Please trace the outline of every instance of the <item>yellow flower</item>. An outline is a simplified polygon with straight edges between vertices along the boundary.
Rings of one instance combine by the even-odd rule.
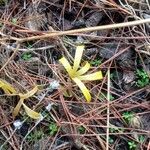
[[[16,117],[17,116],[22,105],[23,105],[24,108],[28,116],[29,116],[34,119],[39,119],[41,118],[41,114],[36,112],[32,110],[27,106],[24,104],[24,100],[29,98],[30,97],[31,97],[36,93],[38,89],[37,86],[30,91],[25,94],[20,93],[18,94],[17,93],[17,92],[13,86],[4,80],[0,79],[0,89],[1,87],[6,94],[11,94],[18,95],[19,95],[20,99],[18,103],[13,112],[13,117]]]
[[[20,93],[18,94],[20,98],[19,102],[18,103],[14,109],[13,113],[13,117],[16,117],[17,116],[22,105],[23,105],[24,108],[28,116],[34,119],[40,119],[41,118],[41,114],[34,111],[24,104],[24,100],[30,98],[31,97],[37,92],[38,88],[36,85],[33,89],[25,94]]]
[[[87,101],[88,102],[92,101],[91,100],[91,96],[89,91],[86,87],[82,81],[83,80],[93,81],[94,80],[99,80],[103,78],[102,73],[101,71],[100,71],[93,73],[85,75],[84,74],[90,69],[90,65],[87,61],[86,64],[81,68],[80,69],[80,64],[84,48],[84,45],[79,45],[81,46],[77,46],[75,55],[74,62],[73,66],[71,66],[67,59],[64,57],[63,57],[59,60],[62,64],[68,73],[70,77],[79,87]]]

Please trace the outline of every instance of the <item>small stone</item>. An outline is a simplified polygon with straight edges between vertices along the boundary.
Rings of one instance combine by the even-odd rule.
[[[13,126],[14,124],[15,129],[20,129],[21,128],[23,123],[19,120],[15,120],[17,121],[14,121]]]
[[[52,107],[53,103],[49,103],[46,107],[46,110],[49,111],[53,108]]]
[[[55,80],[51,82],[50,85],[50,89],[55,90],[53,89],[58,89],[59,85],[60,87],[59,81]]]

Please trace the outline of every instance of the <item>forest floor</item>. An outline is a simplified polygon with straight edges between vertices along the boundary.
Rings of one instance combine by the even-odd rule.
[[[150,2],[147,0],[27,0],[0,0],[0,150],[87,150],[150,150]]]

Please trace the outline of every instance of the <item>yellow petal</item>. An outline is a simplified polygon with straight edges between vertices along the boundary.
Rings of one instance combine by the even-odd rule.
[[[4,80],[0,79],[0,86],[4,91],[6,94],[16,94],[17,93],[13,86]]]
[[[81,80],[89,80],[87,81],[99,80],[103,78],[102,72],[100,71],[90,74],[77,77]]]
[[[27,106],[23,103],[23,106],[28,116],[34,119],[40,119],[41,118],[41,114],[36,112],[32,110]]]
[[[21,105],[25,105],[23,103],[24,99],[26,99],[32,96],[37,92],[38,88],[36,85],[33,89],[25,94],[20,93],[18,94],[20,97],[20,99],[17,105],[14,109],[13,114],[14,117],[18,115]]]
[[[4,84],[1,80],[0,83],[0,88],[4,86]]]
[[[65,57],[63,57],[58,61],[60,61],[68,73],[70,77],[72,77],[74,73],[72,68],[68,61]]]
[[[78,69],[81,61],[81,60],[83,52],[85,46],[84,45],[81,45],[77,46],[75,54],[74,62],[73,69],[75,73]]]
[[[2,88],[5,94],[13,94],[8,90],[9,89],[4,86],[0,87]]]
[[[19,93],[20,98],[22,99],[26,99],[32,96],[38,91],[38,87],[36,85],[34,88],[25,94]]]
[[[91,101],[91,96],[89,91],[83,83],[77,78],[73,78],[73,80],[79,87],[85,97],[88,103],[89,102]]]
[[[22,104],[23,104],[23,99],[20,99],[18,103],[14,109],[13,114],[14,119],[18,114]]]
[[[90,68],[90,65],[87,61],[85,65],[86,66],[84,66],[79,70],[76,72],[76,75],[79,76],[87,72]]]

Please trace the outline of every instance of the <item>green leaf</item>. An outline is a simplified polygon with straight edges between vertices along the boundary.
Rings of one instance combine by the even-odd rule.
[[[123,117],[127,123],[131,122],[131,120],[134,116],[134,113],[130,112],[124,112],[123,115]]]
[[[32,54],[30,53],[24,53],[21,58],[26,61],[30,60],[32,58]]]
[[[79,128],[78,126],[78,130],[80,134],[84,134],[85,132],[85,128],[83,126],[80,126]]]
[[[16,18],[12,18],[11,22],[14,24],[17,24],[17,19]]]
[[[101,64],[103,62],[99,59],[97,59],[90,62],[90,64],[94,66],[97,66]]]
[[[58,131],[58,127],[56,123],[51,123],[49,126],[50,135],[52,136]]]
[[[136,148],[136,143],[133,141],[129,141],[128,144],[130,150],[135,150]]]

